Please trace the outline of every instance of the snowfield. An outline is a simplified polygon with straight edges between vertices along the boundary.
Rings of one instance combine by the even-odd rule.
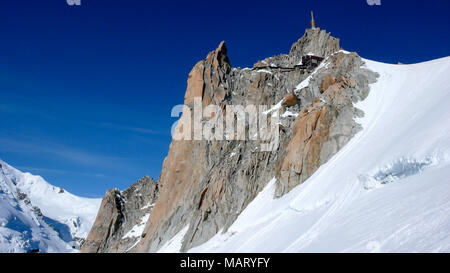
[[[450,85],[447,80],[450,73],[450,56],[442,59],[411,65],[394,65],[365,60],[367,68],[380,74],[377,82],[371,85],[369,97],[355,106],[365,111],[365,117],[357,120],[363,126],[363,130],[306,181],[281,198],[273,199],[276,180],[272,179],[265,188],[246,208],[226,233],[220,232],[204,244],[190,250],[192,252],[450,252]]]
[[[73,195],[62,189],[49,184],[42,177],[20,172],[4,162],[0,160],[0,252],[24,252],[34,249],[38,249],[42,252],[72,252],[77,245],[79,240],[86,238],[93,223],[102,199],[84,198]]]

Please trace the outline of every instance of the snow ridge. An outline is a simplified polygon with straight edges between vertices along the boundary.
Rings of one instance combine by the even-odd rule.
[[[41,252],[71,252],[76,250],[87,235],[95,219],[101,199],[82,198],[71,194],[63,189],[49,184],[42,177],[33,175],[29,173],[23,173],[0,160],[0,252],[25,252],[37,249]]]

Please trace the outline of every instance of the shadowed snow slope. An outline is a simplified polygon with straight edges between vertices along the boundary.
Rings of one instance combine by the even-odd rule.
[[[242,213],[226,233],[220,232],[206,243],[190,250],[194,252],[411,252],[450,252],[450,85],[447,80],[450,73],[450,56],[442,59],[411,65],[392,65],[365,60],[367,68],[380,74],[376,83],[372,84],[368,98],[355,105],[366,113],[364,117],[356,120],[364,127],[349,143],[311,176],[307,181],[279,199],[273,198],[276,180],[272,180],[266,187]]]
[[[71,194],[61,188],[50,185],[41,177],[18,171],[4,162],[0,160],[0,252],[23,252],[32,249],[38,249],[42,252],[66,252],[73,251],[73,247],[78,247],[81,240],[86,237],[95,219],[101,199],[82,198]]]

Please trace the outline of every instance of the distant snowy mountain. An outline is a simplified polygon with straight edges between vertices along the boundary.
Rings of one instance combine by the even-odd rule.
[[[75,251],[86,237],[95,219],[101,200],[102,199],[82,198],[69,193],[63,189],[49,184],[41,177],[19,171],[0,160],[0,252],[23,252],[39,250],[41,252],[70,252]]]
[[[364,128],[346,146],[321,167],[306,181],[281,198],[274,199],[276,179],[272,180],[246,208],[226,233],[220,232],[207,242],[189,250],[193,252],[450,252],[450,86],[447,79],[450,74],[450,56],[442,59],[411,65],[394,65],[365,60],[367,68],[380,74],[378,81],[371,85],[369,97],[355,106],[364,111],[365,116],[357,120]],[[179,251],[185,230],[184,229],[159,251]]]

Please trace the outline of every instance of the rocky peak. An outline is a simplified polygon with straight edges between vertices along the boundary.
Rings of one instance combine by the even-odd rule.
[[[312,55],[325,58],[340,50],[339,39],[334,37],[329,33],[324,30],[320,30],[320,28],[312,28],[306,29],[303,36],[291,46],[290,54],[282,54],[267,58],[256,63],[254,67],[268,66],[283,67],[292,67],[300,64],[303,56]]]
[[[125,252],[131,250],[130,247],[140,240],[143,234],[137,234],[140,226],[142,230],[145,223],[142,219],[148,218],[148,215],[152,209],[155,202],[158,197],[159,193],[158,183],[154,182],[150,177],[145,176],[133,184],[123,192],[117,189],[111,189],[107,191],[103,199],[94,224],[86,240],[81,249],[82,252]]]
[[[206,59],[206,63],[208,64],[212,64],[214,70],[222,69],[221,70],[226,73],[231,67],[229,59],[227,55],[227,49],[225,41],[222,41],[219,45],[217,49],[209,53]]]
[[[352,102],[364,99],[368,92],[368,83],[375,81],[375,75],[361,67],[363,63],[357,54],[340,52],[339,39],[332,37],[326,31],[316,28],[306,30],[305,35],[293,45],[290,53],[267,58],[257,63],[253,69],[232,69],[224,42],[195,65],[189,74],[185,100],[186,106],[191,107],[194,97],[201,97],[203,105],[215,104],[221,106],[225,104],[240,105],[281,105],[281,111],[279,144],[276,151],[264,152],[258,151],[261,141],[199,141],[173,140],[160,175],[158,196],[150,214],[141,240],[129,241],[111,237],[105,248],[98,250],[106,252],[130,250],[138,252],[153,252],[162,248],[175,235],[184,230],[181,251],[185,251],[206,241],[221,230],[225,231],[265,185],[273,178],[277,179],[276,196],[281,196],[303,182],[349,141],[360,128],[353,119],[359,114]],[[326,64],[308,69],[295,67],[307,53],[323,57]],[[133,194],[146,196],[150,193],[132,189]],[[124,226],[131,227],[130,219],[126,219]],[[127,197],[126,207],[134,199]]]
[[[190,72],[188,78],[187,88],[185,96],[185,105],[189,105],[192,104],[195,97],[201,97],[204,106],[212,103],[216,104],[220,104],[224,99],[227,94],[228,85],[229,85],[226,75],[230,73],[231,67],[229,59],[227,55],[227,50],[225,42],[223,40],[216,50],[212,51],[207,55],[206,59],[198,62]]]
[[[292,46],[290,51],[289,56],[293,57],[300,61],[301,57],[309,54],[321,57],[326,57],[340,50],[339,39],[332,37],[329,33],[324,30],[320,30],[320,28],[309,28],[311,29],[306,29],[304,35],[296,42]]]

